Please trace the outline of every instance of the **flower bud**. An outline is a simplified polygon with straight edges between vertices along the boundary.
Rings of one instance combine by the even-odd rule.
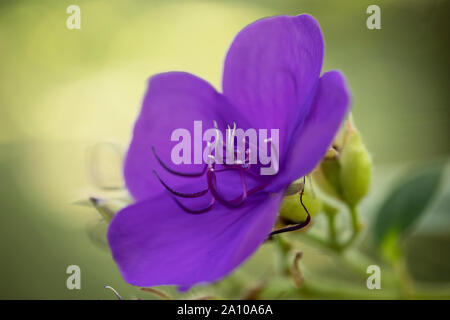
[[[340,184],[344,200],[351,206],[356,206],[361,199],[366,195],[370,187],[372,163],[371,158],[367,150],[362,141],[361,135],[355,128],[351,119],[347,123],[347,128],[341,153],[339,159],[341,167],[340,174]]]
[[[300,192],[292,195],[288,195],[284,197],[280,211],[280,217],[293,222],[298,223],[305,221],[307,217],[307,214],[300,202]],[[312,217],[317,214],[322,210],[322,204],[321,200],[317,198],[311,189],[311,183],[306,183],[302,198],[303,203]]]
[[[370,155],[362,142],[361,135],[356,129],[351,118],[347,122],[343,140],[342,143],[335,142],[333,146],[327,153],[322,161],[316,168],[313,173],[314,180],[322,191],[332,197],[344,201],[350,206],[356,206],[361,199],[366,195],[370,187],[371,171],[372,165]]]
[[[100,214],[105,221],[110,222],[116,213],[121,209],[127,205],[128,204],[124,201],[112,199],[101,199],[92,197],[89,199],[91,203],[96,209]]]
[[[340,164],[338,158],[331,159],[325,158],[317,167],[312,173],[314,180],[322,191],[328,195],[335,198],[342,199],[340,181]]]

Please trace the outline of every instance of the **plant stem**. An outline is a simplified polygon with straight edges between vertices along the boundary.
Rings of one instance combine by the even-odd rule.
[[[415,290],[414,286],[413,281],[410,275],[403,254],[400,258],[393,262],[394,271],[397,275],[398,279],[398,283],[400,287],[401,292],[404,299],[415,299]]]
[[[350,214],[351,214],[352,228],[355,236],[356,235],[357,235],[361,228],[360,224],[359,223],[359,215],[356,206],[349,206]]]
[[[339,251],[339,244],[337,238],[336,226],[335,222],[335,218],[336,214],[335,213],[331,213],[329,214],[328,215],[327,213],[329,229],[328,227],[329,233],[329,247],[333,249]]]
[[[349,206],[350,215],[351,219],[352,233],[351,237],[347,240],[348,241],[340,246],[340,250],[344,250],[352,244],[357,237],[361,229],[361,226],[359,222],[359,214],[357,209],[356,206]]]
[[[290,265],[288,264],[287,257],[292,247],[293,246],[280,235],[275,235],[274,238],[274,243],[277,253],[279,257],[278,262],[278,266],[280,274],[284,275],[288,275],[290,272]]]
[[[318,241],[318,239],[308,234],[305,234],[300,237],[302,241],[304,241],[317,248],[323,250],[327,250],[327,254],[328,254],[339,262],[343,267],[347,268],[360,277],[364,279],[367,277],[366,267],[370,264],[378,264],[370,258],[357,251],[345,252],[341,252],[335,249],[330,247],[329,244],[322,241]],[[302,247],[302,242],[296,241],[292,242],[294,247]],[[389,275],[393,272],[389,270]]]
[[[312,278],[308,278],[298,290],[301,295],[313,298],[321,298],[319,297],[337,299],[394,299],[398,298],[397,292],[390,289],[378,290],[368,290],[367,288],[342,281],[334,281],[330,279],[322,279],[320,280]]]

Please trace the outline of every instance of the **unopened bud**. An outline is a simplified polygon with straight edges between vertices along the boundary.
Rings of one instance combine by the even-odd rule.
[[[335,198],[342,199],[341,191],[340,178],[340,170],[341,170],[339,161],[338,157],[333,159],[324,159],[319,165],[313,173],[313,176],[316,182],[322,190],[327,194]]]
[[[105,220],[108,222],[110,222],[116,213],[121,209],[127,205],[127,203],[123,201],[119,200],[109,199],[101,199],[92,197],[89,199],[91,203]]]
[[[367,194],[370,186],[372,164],[370,156],[362,141],[360,134],[354,126],[351,116],[346,125],[345,133],[342,143],[335,142],[326,154],[322,161],[316,168],[313,173],[314,180],[322,191],[332,197],[343,201],[352,206],[356,206],[359,201]]]
[[[371,158],[367,150],[362,141],[361,135],[354,126],[351,118],[347,123],[347,127],[343,145],[339,160],[341,165],[340,178],[340,182],[343,198],[349,205],[354,206],[366,195],[370,187],[372,163]]]
[[[284,197],[280,211],[280,216],[285,219],[293,222],[298,223],[305,221],[307,217],[307,213],[300,202],[301,189],[298,193],[292,195],[288,195]],[[322,209],[322,202],[312,191],[311,184],[307,182],[303,191],[302,200],[304,205],[312,217],[319,213]]]

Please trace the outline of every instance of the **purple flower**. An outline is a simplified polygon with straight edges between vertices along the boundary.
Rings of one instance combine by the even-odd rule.
[[[234,40],[226,56],[223,78],[223,93],[219,93],[207,82],[191,74],[180,72],[171,72],[155,75],[149,81],[148,88],[127,155],[124,170],[126,185],[136,202],[120,211],[114,218],[108,230],[108,240],[115,260],[125,280],[137,286],[176,285],[187,287],[199,283],[215,281],[225,276],[250,256],[267,238],[273,227],[284,191],[293,181],[308,174],[324,156],[349,108],[349,94],[343,75],[338,71],[329,71],[320,76],[323,58],[323,38],[317,21],[309,15],[281,16],[259,20],[244,28]],[[171,133],[178,128],[192,129],[195,120],[222,130],[235,123],[240,128],[279,129],[279,172],[274,175],[260,176],[259,166],[223,165],[221,169],[199,164],[173,164],[170,153],[174,144],[170,139]]]

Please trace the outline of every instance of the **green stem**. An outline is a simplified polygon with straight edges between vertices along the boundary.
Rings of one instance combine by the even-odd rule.
[[[279,257],[278,262],[279,269],[279,273],[282,275],[288,275],[290,272],[290,266],[288,265],[288,261],[287,257],[292,247],[292,246],[283,236],[279,235],[275,235],[274,238],[274,243],[277,253]]]
[[[344,250],[350,246],[354,241],[357,237],[361,229],[361,226],[359,222],[359,214],[357,209],[356,206],[349,206],[350,216],[351,218],[352,234],[348,241],[340,246],[340,250]]]
[[[329,233],[329,244],[330,248],[335,250],[339,251],[339,244],[337,238],[336,226],[335,222],[336,220],[335,218],[336,214],[332,213],[329,214],[328,215],[327,213],[329,229],[328,227]]]
[[[314,246],[319,249],[323,250],[327,250],[327,254],[328,254],[339,262],[343,266],[347,268],[356,274],[362,279],[364,279],[368,276],[366,272],[366,266],[373,264],[378,264],[369,258],[356,251],[342,253],[329,246],[329,244],[316,237],[309,234],[303,234],[298,238]],[[302,247],[302,243],[294,240],[295,241],[291,241],[294,247]]]
[[[308,278],[298,290],[301,295],[313,298],[321,298],[319,297],[337,299],[394,299],[398,298],[397,292],[389,289],[379,290],[368,290],[367,288],[341,281],[333,281],[330,279],[320,279],[320,282],[318,279]]]
[[[403,255],[395,261],[393,263],[394,270],[397,276],[398,284],[400,288],[402,295],[404,299],[415,299],[415,290],[412,278],[411,277],[404,258]]]
[[[354,235],[357,235],[361,228],[360,224],[359,223],[359,215],[356,206],[350,206],[349,208],[351,216],[352,226],[352,230],[353,228]]]

